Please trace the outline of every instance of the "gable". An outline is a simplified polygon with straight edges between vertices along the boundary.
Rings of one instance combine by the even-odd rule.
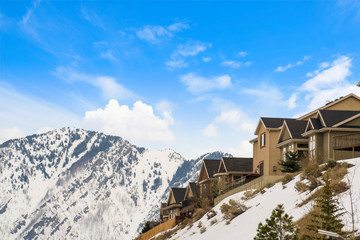
[[[223,159],[220,163],[219,167],[218,172],[226,172],[226,168],[224,164],[224,163]]]
[[[305,129],[305,133],[306,132],[313,130],[314,130],[314,127],[311,121],[311,119],[309,119],[307,125]]]
[[[261,133],[265,131],[265,126],[261,119],[260,119],[256,129],[254,133],[254,135],[259,135],[259,133]]]
[[[176,203],[173,193],[173,192],[171,189],[170,191],[167,204],[169,205],[175,203]]]
[[[282,126],[278,141],[278,143],[279,143],[291,138],[291,136],[288,128],[286,124],[285,125],[285,121],[283,125],[284,126]]]
[[[189,184],[187,188],[186,193],[184,199],[188,199],[193,197],[194,196],[191,189],[190,184]]]
[[[208,179],[209,177],[205,168],[204,162],[203,161],[201,168],[199,176],[198,181],[199,182],[203,180]]]
[[[356,117],[352,119],[348,119],[348,120],[343,122],[336,125],[334,126],[339,127],[360,127],[360,116],[357,115]]]

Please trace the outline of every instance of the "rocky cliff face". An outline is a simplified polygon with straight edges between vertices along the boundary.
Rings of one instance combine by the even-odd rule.
[[[136,236],[145,219],[157,219],[159,203],[165,200],[170,186],[185,186],[189,180],[195,180],[203,158],[220,158],[223,154],[218,152],[210,154],[206,154],[195,160],[186,160],[180,155],[172,150],[150,151],[133,145],[119,137],[111,136],[96,132],[77,129],[64,128],[43,134],[8,141],[0,145],[0,235],[7,239],[31,239],[37,237],[41,239],[131,239]]]

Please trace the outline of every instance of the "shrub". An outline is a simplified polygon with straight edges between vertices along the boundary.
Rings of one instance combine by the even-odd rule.
[[[336,160],[333,160],[331,159],[327,161],[326,165],[326,169],[333,168],[337,165],[337,164]]]
[[[268,183],[265,187],[266,188],[270,188],[274,186],[276,184],[272,183]]]
[[[202,222],[200,220],[197,227],[200,228],[203,226]]]
[[[296,190],[301,193],[306,191],[307,189],[308,191],[308,186],[304,183],[300,181],[298,181],[297,183],[296,181],[295,188]]]
[[[213,210],[210,210],[207,214],[207,218],[208,220],[212,218],[217,215],[217,212],[216,211],[212,209]]]
[[[205,232],[206,231],[206,227],[202,227],[200,230],[200,232],[201,234]]]
[[[250,199],[254,196],[254,192],[251,190],[247,190],[247,192],[246,190],[241,198],[241,200],[245,201]]]
[[[310,162],[307,166],[308,167],[304,168],[302,173],[301,176],[302,179],[308,179],[311,177],[317,178],[321,176],[321,171],[318,164],[314,162]]]
[[[312,191],[317,188],[317,187],[321,185],[321,181],[317,178],[313,176],[309,176],[308,178],[309,182],[308,188],[311,192]]]
[[[224,215],[224,219],[231,221],[232,219],[241,214],[247,210],[247,208],[245,205],[238,202],[232,199],[230,201],[229,199],[229,204],[224,203],[220,208],[221,211]]]
[[[213,224],[217,223],[217,219],[216,218],[214,219],[210,222],[210,225],[215,225]]]
[[[331,184],[335,195],[336,195],[343,192],[347,191],[349,188],[349,186],[344,182],[343,181],[334,183]]]
[[[205,210],[202,208],[197,208],[194,213],[193,217],[194,221],[198,221],[200,219],[206,214],[206,210]]]
[[[282,184],[284,185],[288,183],[294,179],[294,176],[291,174],[286,174],[282,180]]]

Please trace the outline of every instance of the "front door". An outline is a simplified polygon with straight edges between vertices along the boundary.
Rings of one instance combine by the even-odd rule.
[[[261,177],[263,174],[264,168],[264,164],[262,161],[259,165],[259,171]]]

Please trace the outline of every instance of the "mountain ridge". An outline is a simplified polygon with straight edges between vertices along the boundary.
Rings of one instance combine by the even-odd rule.
[[[79,238],[132,239],[139,231],[145,219],[156,219],[160,202],[165,200],[169,187],[184,186],[190,181],[195,180],[203,157],[217,157],[228,154],[217,152],[205,154],[197,159],[187,160],[171,149],[152,151],[134,145],[120,137],[107,135],[93,131],[79,129],[63,128],[40,134],[35,134],[24,138],[9,140],[0,145],[0,192],[4,194],[0,198],[0,234],[9,239],[25,238],[54,239],[61,238],[74,239]]]

